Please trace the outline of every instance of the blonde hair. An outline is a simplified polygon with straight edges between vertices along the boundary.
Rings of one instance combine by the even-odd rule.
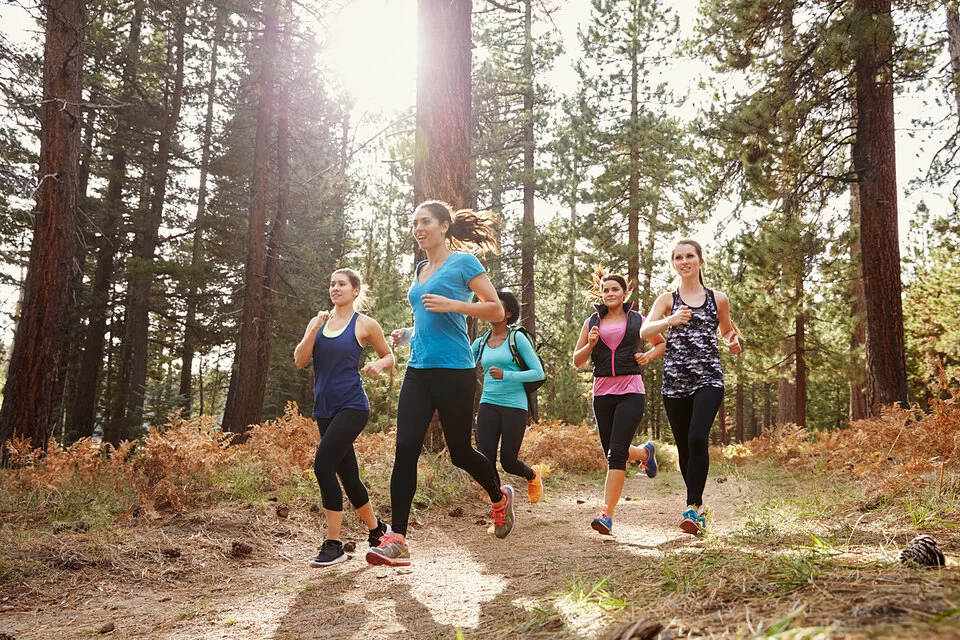
[[[348,268],[341,268],[334,271],[331,275],[331,277],[338,274],[342,274],[346,276],[354,289],[359,289],[359,295],[354,299],[353,306],[356,311],[363,312],[369,308],[370,299],[369,292],[369,287],[363,283],[360,274],[355,270]]]
[[[623,276],[619,274],[608,272],[606,267],[601,264],[594,264],[591,276],[591,287],[583,292],[589,300],[602,301],[603,295],[602,293],[603,283],[608,280],[613,280],[619,283],[624,290],[626,298],[634,291]]]
[[[499,252],[497,241],[497,229],[500,223],[499,217],[491,211],[475,211],[471,209],[463,209],[453,212],[452,208],[448,203],[437,200],[429,200],[417,205],[416,210],[424,209],[440,222],[446,222],[450,225],[445,237],[447,243],[452,249],[483,253],[490,252],[495,254]]]

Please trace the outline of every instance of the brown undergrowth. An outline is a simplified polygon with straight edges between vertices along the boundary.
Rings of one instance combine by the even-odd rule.
[[[916,408],[906,409],[892,405],[884,408],[880,417],[853,422],[848,428],[832,431],[812,433],[794,424],[784,424],[743,445],[732,445],[716,453],[735,461],[751,457],[768,458],[795,471],[833,474],[858,481],[864,488],[866,501],[875,505],[898,498],[908,499],[933,492],[945,497],[955,496],[960,485],[960,406],[955,396],[947,399],[932,399],[929,413]]]

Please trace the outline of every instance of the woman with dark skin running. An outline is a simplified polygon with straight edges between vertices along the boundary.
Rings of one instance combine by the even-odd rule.
[[[730,317],[729,300],[725,293],[705,288],[702,273],[704,263],[702,247],[695,240],[683,239],[676,243],[671,253],[671,263],[678,276],[678,283],[674,290],[661,294],[656,300],[641,330],[641,335],[648,340],[669,329],[663,372],[663,405],[677,445],[681,470],[687,489],[687,506],[681,516],[680,530],[693,535],[701,535],[707,524],[703,495],[709,468],[709,432],[723,400],[724,382],[717,341],[717,331],[731,354],[741,352],[737,329]]]
[[[340,269],[332,273],[329,292],[334,308],[332,312],[322,311],[309,322],[302,339],[295,349],[295,365],[303,367],[313,360],[315,401],[313,415],[317,422],[321,438],[315,458],[314,470],[319,484],[327,525],[327,536],[318,555],[310,562],[310,566],[321,567],[337,564],[348,559],[340,539],[343,505],[338,476],[350,501],[368,528],[371,547],[379,542],[380,537],[389,532],[389,527],[376,517],[366,488],[360,478],[358,465],[353,445],[369,419],[369,403],[362,386],[360,372],[373,377],[394,366],[394,357],[378,322],[356,310],[363,305],[365,294],[359,274],[350,269]],[[364,347],[371,344],[379,358],[359,369]]]
[[[409,337],[412,351],[398,400],[396,456],[391,481],[392,533],[382,537],[380,545],[367,552],[366,560],[373,565],[405,566],[411,563],[407,540],[408,520],[417,485],[417,464],[433,413],[438,414],[446,443],[454,465],[467,471],[487,492],[490,497],[497,538],[507,537],[514,525],[514,489],[508,485],[501,487],[493,464],[471,445],[476,379],[475,364],[466,327],[467,315],[489,322],[502,321],[505,312],[482,265],[473,254],[458,249],[496,249],[496,237],[491,214],[469,210],[452,211],[447,204],[437,201],[427,201],[418,206],[413,215],[413,236],[428,258],[417,266],[408,296],[414,315],[414,328],[393,331],[394,346]]]
[[[602,535],[612,535],[613,516],[622,492],[627,462],[638,460],[649,477],[654,478],[657,473],[654,442],[648,442],[641,447],[630,446],[644,412],[645,396],[641,367],[664,354],[664,339],[658,335],[649,340],[653,347],[645,353],[641,351],[640,329],[643,319],[633,308],[634,303],[626,301],[631,293],[622,275],[604,273],[600,268],[595,275],[595,289],[587,292],[601,301],[596,306],[597,312],[584,323],[574,352],[573,363],[576,368],[583,367],[590,359],[594,368],[593,407],[603,450],[609,464],[604,489],[603,505],[591,523],[592,528]]]
[[[505,319],[493,323],[490,331],[473,342],[472,351],[485,372],[483,390],[476,418],[476,437],[478,449],[495,465],[499,446],[501,464],[505,472],[525,478],[527,485],[529,503],[539,502],[543,492],[541,465],[529,466],[518,458],[528,420],[528,397],[523,383],[543,380],[545,376],[542,365],[533,346],[522,331],[516,331],[512,338],[526,369],[522,369],[515,361],[510,345],[512,326],[519,320],[520,306],[514,294],[508,291],[497,291],[505,310]]]

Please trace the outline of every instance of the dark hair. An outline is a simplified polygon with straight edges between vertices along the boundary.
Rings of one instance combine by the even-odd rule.
[[[602,300],[603,296],[602,291],[603,287],[603,283],[609,280],[614,280],[620,285],[627,296],[631,291],[627,284],[626,280],[622,275],[606,272],[606,266],[599,265],[594,265],[594,269],[591,278],[591,287],[585,293],[589,299],[598,300]]]
[[[701,262],[700,268],[698,271],[698,276],[700,284],[705,287],[703,277],[702,268],[705,264],[702,247],[698,242],[692,239],[683,238],[676,241],[671,249],[670,260],[671,266],[672,266],[677,247],[682,244],[685,244],[694,247],[695,251]],[[672,286],[675,289],[679,284],[679,275]]]
[[[520,315],[520,305],[515,295],[511,292],[507,290],[499,290],[497,294],[503,305],[505,312],[505,320],[509,326],[515,324],[519,321]]]
[[[363,283],[360,274],[355,270],[348,268],[341,268],[334,271],[331,275],[342,274],[346,276],[354,289],[359,289],[360,292],[354,301],[354,308],[360,311],[366,310],[368,303],[368,288]]]
[[[447,203],[437,200],[428,200],[417,206],[416,210],[424,209],[440,222],[446,222],[450,225],[445,237],[451,248],[458,250],[468,250],[472,248],[484,252],[497,253],[497,227],[500,219],[493,212],[487,211],[475,211],[471,209],[463,209],[452,213],[452,207]]]

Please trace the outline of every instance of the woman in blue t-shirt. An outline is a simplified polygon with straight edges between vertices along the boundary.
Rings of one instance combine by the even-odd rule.
[[[485,372],[483,389],[477,414],[476,435],[478,449],[495,465],[499,445],[501,465],[506,472],[523,477],[527,482],[529,503],[537,503],[542,495],[543,489],[540,465],[528,466],[518,458],[528,420],[528,399],[523,383],[543,380],[545,376],[541,362],[528,338],[520,330],[514,334],[515,346],[526,368],[522,370],[513,357],[510,345],[511,326],[519,320],[520,306],[514,294],[508,291],[497,291],[505,310],[505,319],[492,323],[491,331],[473,342],[472,350]]]
[[[351,269],[339,269],[331,275],[329,294],[335,308],[332,312],[322,311],[309,322],[302,339],[295,349],[295,365],[305,367],[312,358],[314,375],[314,415],[322,439],[315,456],[314,470],[320,489],[327,525],[327,536],[317,556],[309,564],[316,567],[333,565],[348,560],[340,536],[343,506],[343,497],[337,480],[338,476],[350,501],[368,528],[370,545],[374,546],[389,529],[375,514],[366,488],[361,480],[353,444],[366,425],[369,417],[369,403],[360,378],[360,364],[365,345],[372,345],[379,358],[363,366],[362,373],[373,377],[394,366],[394,357],[380,326],[375,320],[358,312],[356,308],[363,308],[365,293],[359,274]]]
[[[463,210],[453,213],[447,204],[437,201],[427,201],[418,206],[413,215],[413,236],[428,258],[417,266],[408,297],[414,316],[414,328],[393,331],[394,346],[410,337],[412,351],[398,400],[396,456],[391,479],[392,534],[382,537],[380,545],[367,553],[368,563],[403,567],[411,563],[406,538],[409,515],[417,484],[417,464],[433,413],[437,411],[452,462],[469,473],[488,493],[492,502],[497,537],[505,537],[513,527],[513,487],[500,487],[495,469],[489,460],[470,445],[476,384],[475,365],[466,326],[466,315],[490,322],[503,320],[504,310],[483,267],[475,256],[457,249],[496,249],[492,213]],[[475,294],[480,302],[472,302]]]

